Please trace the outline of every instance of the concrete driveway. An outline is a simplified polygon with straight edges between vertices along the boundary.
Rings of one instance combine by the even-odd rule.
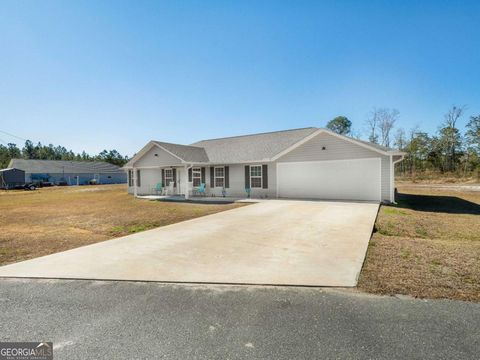
[[[328,286],[355,286],[365,255],[378,209],[379,204],[314,201],[269,200],[255,204],[167,226],[144,232],[6,266],[0,268],[0,276],[11,277],[57,278],[210,283]]]

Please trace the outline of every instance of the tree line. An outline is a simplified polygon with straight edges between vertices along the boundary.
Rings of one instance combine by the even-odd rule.
[[[12,158],[26,159],[51,160],[84,161],[104,161],[118,166],[122,166],[130,159],[126,156],[122,156],[117,150],[104,150],[96,155],[89,155],[84,151],[81,153],[75,153],[71,150],[69,150],[63,146],[55,146],[52,144],[44,145],[39,142],[35,145],[32,141],[27,140],[22,148],[20,148],[14,143],[9,143],[5,145],[0,144],[0,168],[6,168]]]
[[[404,160],[396,165],[396,175],[414,177],[428,173],[437,174],[445,174],[464,177],[470,177],[474,176],[480,179],[480,115],[470,115],[463,132],[459,129],[458,122],[466,114],[467,106],[452,106],[446,113],[436,133],[430,135],[417,126],[407,131],[401,127],[397,127],[400,114],[399,110],[386,108],[374,108],[368,115],[366,122],[366,131],[369,142],[397,149],[406,153]],[[351,121],[342,115],[333,119],[327,123],[327,128],[340,134],[353,136],[359,138],[353,131]]]

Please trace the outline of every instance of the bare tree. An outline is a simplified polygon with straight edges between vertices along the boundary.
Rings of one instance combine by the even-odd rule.
[[[456,169],[456,154],[459,147],[461,147],[461,135],[457,127],[456,128],[456,123],[466,110],[466,105],[458,107],[454,105],[448,111],[445,115],[445,119],[442,127],[440,130],[440,140],[446,156],[445,157],[446,162],[445,166],[446,170],[453,171]]]
[[[467,108],[467,106],[465,105],[458,107],[454,105],[445,115],[445,127],[449,127],[455,129],[456,127],[456,123],[460,117],[461,117]]]
[[[402,128],[398,128],[395,134],[394,141],[394,145],[398,150],[403,151],[404,151],[407,145],[407,140],[405,130]],[[401,174],[403,175],[405,173],[405,169],[404,162],[402,161],[395,165],[395,169]]]
[[[398,110],[392,109],[383,108],[379,110],[379,127],[381,134],[381,145],[388,147],[390,147],[390,135],[391,131],[394,127],[397,120],[400,114]]]
[[[395,134],[394,145],[398,150],[404,150],[407,142],[406,138],[406,134],[404,129],[402,128],[398,128]]]
[[[378,127],[378,112],[376,108],[374,108],[368,115],[367,120],[366,122],[369,129],[369,134],[368,138],[371,143],[373,143],[377,144],[378,142],[378,137],[377,133]]]
[[[373,143],[379,143],[379,138],[378,131],[380,134],[380,144],[389,148],[390,144],[390,135],[393,128],[399,116],[399,111],[395,109],[381,108],[374,108],[370,114],[367,120],[367,124],[369,127],[369,141]]]

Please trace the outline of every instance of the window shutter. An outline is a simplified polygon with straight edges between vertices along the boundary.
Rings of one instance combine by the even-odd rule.
[[[133,181],[132,170],[128,170],[128,183],[130,187],[133,186]]]
[[[137,170],[137,187],[140,187],[141,185],[141,183],[140,170]]]
[[[212,167],[214,166],[210,167],[210,187],[213,188],[215,187],[214,180],[214,167]]]
[[[188,181],[191,182],[192,182],[192,168],[189,168],[188,171]]]
[[[224,182],[225,188],[229,188],[229,168],[230,167],[226,166],[224,168]]]
[[[262,188],[264,189],[268,189],[268,166],[266,165],[262,165],[262,177],[263,181]]]
[[[162,187],[165,187],[166,186],[165,179],[165,169],[161,169],[161,173]]]
[[[177,184],[176,183],[176,168],[174,168],[172,169],[173,177],[174,186],[175,188]]]
[[[205,167],[202,167],[201,170],[201,183],[206,184],[205,177],[206,174],[205,173],[206,170]]]
[[[250,168],[247,164],[245,167],[245,189],[251,188],[250,187]]]

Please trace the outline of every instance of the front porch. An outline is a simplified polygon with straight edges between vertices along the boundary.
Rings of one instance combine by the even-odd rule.
[[[128,178],[129,192],[135,196],[141,198],[154,200],[177,201],[185,201],[191,198],[196,200],[200,199],[204,202],[210,201],[221,202],[231,202],[248,196],[244,189],[239,190],[232,192],[228,185],[228,166],[203,166],[194,164],[180,166],[176,165],[148,167],[133,167],[128,174]],[[220,199],[231,199],[229,200],[218,200]]]
[[[193,164],[167,164],[160,166],[133,166],[129,171],[128,192],[136,197],[159,196],[153,199],[162,199],[166,196],[172,197],[177,196],[183,196],[187,199],[192,197],[211,198],[214,202],[222,198],[233,199],[255,198],[259,199],[276,198],[275,183],[267,178],[275,179],[275,165],[270,165],[268,170],[266,165],[224,164]],[[250,170],[255,166],[255,172]]]
[[[228,197],[206,196],[190,196],[187,198],[183,195],[138,195],[137,198],[141,199],[158,201],[175,202],[203,203],[214,204],[226,204],[238,202],[258,202],[258,200],[248,198],[234,197]]]

